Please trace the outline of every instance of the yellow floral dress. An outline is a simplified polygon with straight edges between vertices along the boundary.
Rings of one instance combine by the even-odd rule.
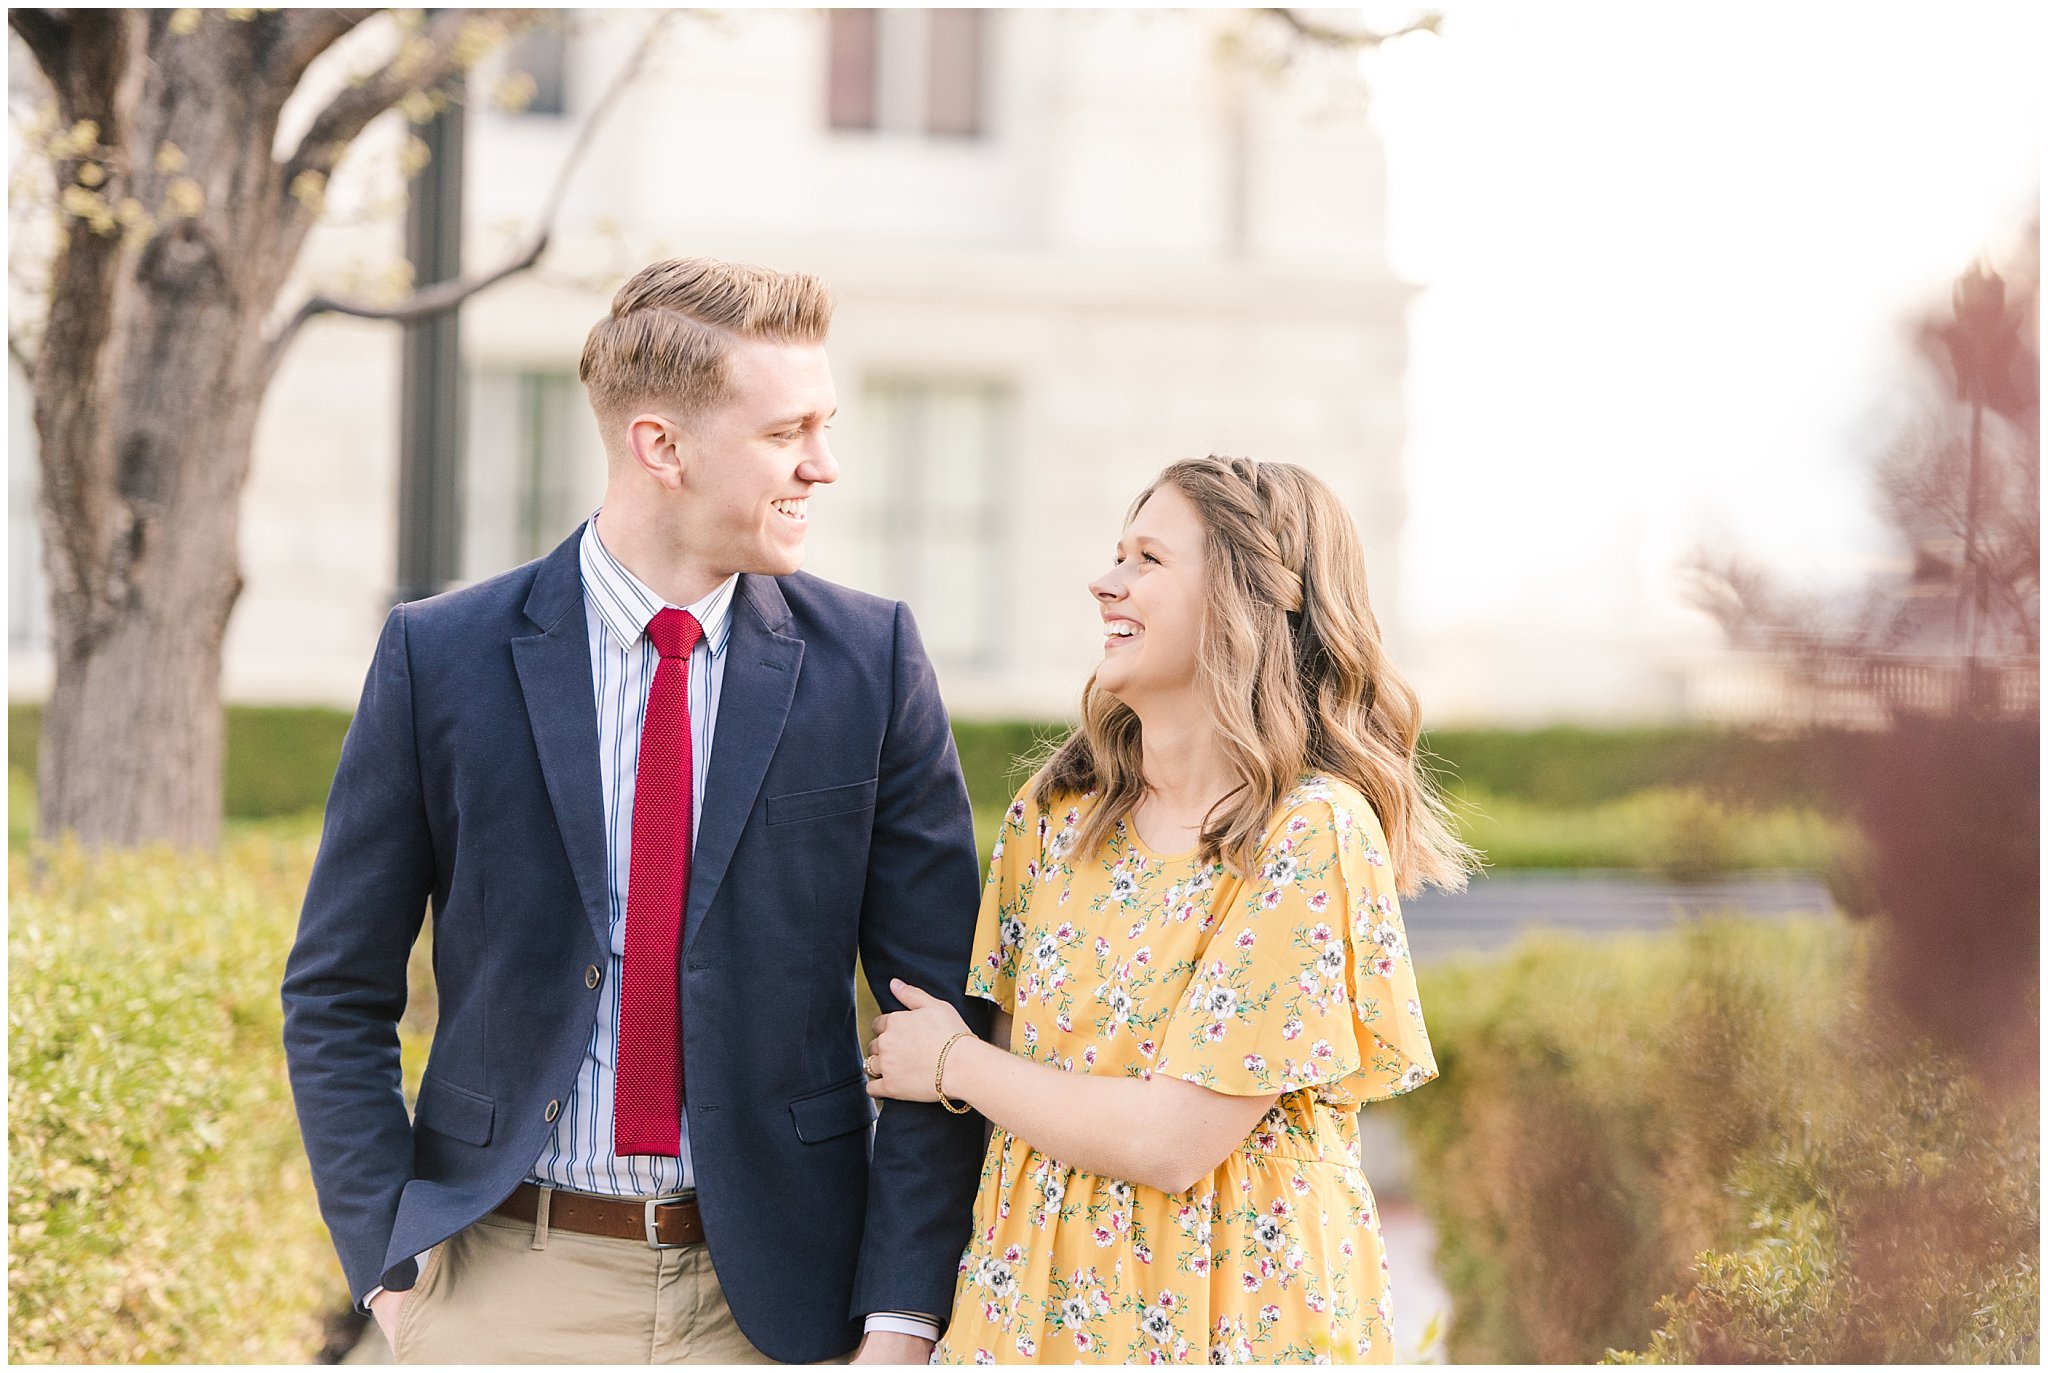
[[[1408,1091],[1436,1076],[1380,823],[1361,794],[1344,782],[1310,776],[1286,799],[1265,836],[1251,875],[1148,850],[1124,824],[1094,856],[1072,851],[1093,793],[1037,809],[1024,794],[1010,806],[993,851],[967,990],[1013,1014],[1011,1051],[1064,1071],[1143,1077],[1166,1072],[1229,1095],[1281,1095],[1250,1135],[1207,1179],[1177,1195],[1072,1168],[997,1127],[988,1148],[950,1321],[932,1362],[1391,1362],[1394,1352],[1380,1219],[1360,1163],[1356,1106]]]

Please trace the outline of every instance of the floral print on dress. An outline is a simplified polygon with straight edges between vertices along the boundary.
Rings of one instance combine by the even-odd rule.
[[[1393,1354],[1379,1215],[1359,1162],[1356,1105],[1408,1092],[1436,1075],[1382,832],[1371,806],[1347,783],[1311,776],[1276,811],[1249,873],[1152,852],[1122,825],[1092,857],[1074,851],[1093,793],[1040,808],[1023,795],[1010,806],[993,848],[968,989],[1013,1015],[1012,1052],[1066,1071],[1143,1077],[1163,1071],[1227,1094],[1278,1098],[1236,1151],[1199,1184],[1177,1195],[1068,1167],[999,1128],[991,1137],[951,1319],[932,1362],[1387,1362]]]

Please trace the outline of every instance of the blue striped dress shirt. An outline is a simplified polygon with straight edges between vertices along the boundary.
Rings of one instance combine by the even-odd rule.
[[[618,1156],[612,1151],[615,1061],[631,850],[631,826],[639,744],[648,693],[660,658],[644,629],[666,602],[625,568],[603,545],[593,513],[579,547],[596,705],[609,886],[610,946],[602,999],[591,1042],[575,1083],[528,1179],[534,1183],[582,1192],[631,1197],[671,1196],[694,1186],[687,1117],[681,1121],[679,1157]],[[737,580],[736,574],[687,609],[704,631],[688,662],[688,687],[692,742],[692,845],[702,815]],[[875,1312],[865,1318],[866,1331],[890,1331],[935,1340],[938,1323],[919,1313]]]
[[[679,1157],[617,1156],[613,1151],[614,1082],[636,772],[645,705],[659,656],[644,629],[666,603],[614,558],[600,540],[594,515],[580,540],[580,558],[596,702],[609,890],[610,947],[600,1007],[591,1041],[575,1083],[534,1166],[530,1181],[581,1192],[634,1197],[670,1196],[694,1186],[687,1119],[682,1122]],[[704,630],[687,663],[692,756],[693,837],[703,809],[737,575],[686,609]]]

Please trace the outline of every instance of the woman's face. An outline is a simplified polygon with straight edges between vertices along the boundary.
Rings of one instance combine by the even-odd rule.
[[[1090,584],[1105,626],[1104,658],[1096,673],[1096,683],[1135,710],[1193,688],[1196,678],[1202,619],[1206,599],[1205,530],[1193,503],[1175,487],[1161,487],[1145,503],[1124,529],[1112,568]]]

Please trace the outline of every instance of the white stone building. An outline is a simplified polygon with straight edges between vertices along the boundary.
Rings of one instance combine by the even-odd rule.
[[[1242,11],[810,11],[742,11],[677,21],[578,172],[544,270],[503,284],[465,306],[462,341],[470,379],[461,572],[479,579],[551,549],[598,501],[604,460],[574,371],[585,334],[626,274],[656,256],[700,252],[822,274],[840,301],[829,348],[843,409],[833,434],[843,478],[814,500],[810,570],[912,603],[957,715],[1067,715],[1100,646],[1086,582],[1107,563],[1127,501],[1167,461],[1212,451],[1302,462],[1332,481],[1360,519],[1382,617],[1395,641],[1406,304],[1413,292],[1384,265],[1381,155],[1359,92],[1319,58],[1274,76],[1255,57],[1278,29]],[[396,580],[399,330],[326,316],[305,329],[267,399],[243,521],[244,592],[229,630],[226,685],[231,700],[352,703]],[[535,36],[516,59],[538,77],[538,99],[518,115],[472,100],[466,166],[469,271],[505,255],[508,224],[529,225],[581,121],[653,16],[579,14],[566,38]],[[32,428],[18,375],[10,415],[10,694],[24,700],[47,690],[49,660],[34,535]],[[356,189],[336,179],[334,221],[311,243],[302,277],[322,284],[386,267],[398,257],[398,219],[375,213],[372,168],[407,136],[395,115],[351,159]],[[324,64],[331,81],[373,53],[372,31]],[[497,64],[472,82],[487,95]]]

